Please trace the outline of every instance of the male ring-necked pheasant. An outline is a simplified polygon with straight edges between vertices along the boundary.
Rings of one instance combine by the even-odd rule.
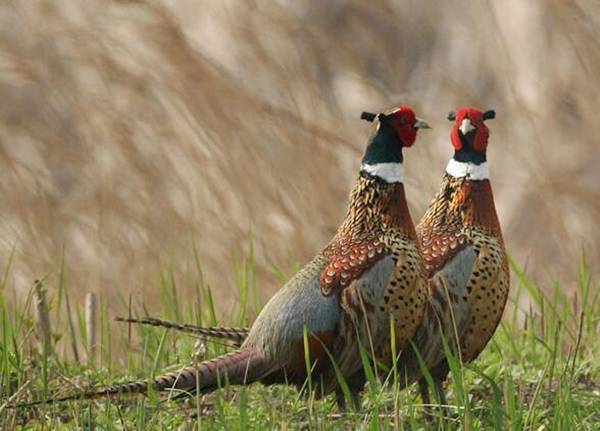
[[[331,358],[354,392],[361,390],[360,383],[353,387],[352,380],[363,368],[359,347],[360,343],[376,358],[386,358],[389,353],[390,316],[394,318],[398,349],[406,346],[420,323],[425,307],[428,287],[413,225],[408,209],[403,184],[403,148],[413,145],[419,128],[429,127],[416,117],[411,107],[403,105],[389,113],[376,115],[364,112],[362,117],[370,121],[378,119],[376,130],[367,147],[344,221],[329,244],[274,295],[261,311],[238,350],[147,382],[139,381],[38,402],[33,404],[79,399],[88,399],[119,394],[146,393],[150,387],[155,391],[171,390],[208,392],[216,389],[220,381],[227,381],[231,384],[247,384],[257,381],[268,383],[291,383],[301,387],[308,377],[305,350],[308,345],[312,377],[319,380],[320,395],[339,389]]]
[[[441,333],[452,344],[460,344],[461,361],[468,362],[476,358],[491,338],[500,320],[507,300],[510,280],[506,253],[500,226],[496,212],[489,175],[486,151],[490,132],[484,121],[495,117],[495,112],[491,110],[483,112],[477,108],[468,107],[449,114],[448,119],[454,122],[451,132],[451,142],[455,151],[447,166],[438,192],[416,228],[427,276],[432,277],[456,262],[461,250],[472,249],[477,255],[473,266],[455,266],[454,270],[469,273],[468,281],[465,286],[449,285],[432,285],[425,316],[413,340],[414,344],[431,372],[440,402],[446,404],[442,385],[448,374],[449,368],[443,350]],[[402,354],[399,361],[409,383],[418,379],[424,404],[429,404],[429,394],[426,382],[422,376],[415,351],[407,348]]]

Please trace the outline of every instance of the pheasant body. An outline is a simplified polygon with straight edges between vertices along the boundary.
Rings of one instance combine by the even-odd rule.
[[[429,275],[439,270],[439,262],[450,261],[454,254],[451,246],[440,246],[439,238],[451,236],[458,238],[458,244],[463,243],[474,250],[477,256],[463,296],[457,297],[455,303],[465,302],[469,305],[466,311],[457,308],[456,313],[459,320],[469,319],[463,332],[459,333],[463,360],[469,361],[475,358],[483,349],[491,337],[502,315],[508,295],[509,287],[509,274],[506,253],[499,223],[494,206],[490,180],[472,180],[465,177],[456,178],[448,174],[443,177],[441,190],[417,227],[426,269]],[[441,292],[435,292],[434,296],[439,296]]]
[[[417,227],[427,277],[445,279],[459,271],[466,275],[464,284],[433,283],[431,287],[425,315],[413,341],[427,365],[433,368],[444,359],[441,333],[451,344],[460,339],[461,359],[466,362],[475,359],[483,349],[493,334],[500,319],[508,296],[509,280],[508,266],[499,224],[493,204],[489,180],[474,181],[463,178],[455,178],[448,174],[443,177],[441,189]],[[416,357],[408,351],[403,354],[400,361],[412,381],[421,376]],[[472,253],[473,259],[464,259],[464,253]]]

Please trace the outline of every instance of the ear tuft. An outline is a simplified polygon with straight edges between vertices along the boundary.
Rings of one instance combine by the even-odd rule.
[[[496,115],[495,111],[493,110],[486,110],[483,114],[483,120],[494,119]]]
[[[454,111],[450,111],[447,116],[447,119],[450,121],[455,121],[456,119],[456,112]]]
[[[373,122],[377,116],[378,115],[373,113],[367,112],[362,112],[360,118],[369,122]]]
[[[394,118],[394,114],[390,114],[380,113],[377,116],[377,117],[381,124],[382,123],[383,123]]]

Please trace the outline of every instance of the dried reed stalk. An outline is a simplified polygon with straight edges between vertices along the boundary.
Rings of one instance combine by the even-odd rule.
[[[48,307],[46,297],[46,290],[43,286],[43,282],[37,279],[34,283],[34,293],[36,301],[37,320],[39,345],[40,353],[48,357],[52,352],[52,345],[51,326]]]
[[[96,333],[97,335],[98,311],[97,313],[98,307],[97,298],[95,294],[91,292],[86,294],[85,303],[85,314],[88,361],[90,364],[94,364],[97,353],[97,340]]]

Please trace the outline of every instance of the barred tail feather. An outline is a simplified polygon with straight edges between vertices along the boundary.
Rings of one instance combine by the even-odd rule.
[[[143,381],[136,381],[72,395],[9,406],[9,408],[28,407],[43,404],[50,404],[68,401],[104,398],[121,395],[148,394],[149,384],[154,391],[160,392],[169,390],[209,392],[218,388],[220,384],[244,385],[258,381],[273,369],[263,355],[253,350],[244,349],[229,353],[201,363],[196,366],[189,366],[177,372],[168,373],[156,378],[150,383]]]
[[[234,342],[240,344],[244,341],[248,334],[249,330],[248,328],[219,327],[203,327],[187,324],[181,324],[165,320],[150,317],[144,318],[126,318],[118,317],[114,320],[122,322],[168,328],[197,335],[198,335],[229,340]]]
[[[272,370],[271,364],[261,354],[249,349],[244,349],[222,355],[216,358],[200,363],[197,368],[193,366],[187,367],[180,371],[167,374],[155,379],[155,390],[159,391],[175,389],[180,390],[198,390],[202,392],[210,392],[219,386],[220,381],[223,385],[226,380],[229,384],[238,385],[249,384],[259,380]]]

